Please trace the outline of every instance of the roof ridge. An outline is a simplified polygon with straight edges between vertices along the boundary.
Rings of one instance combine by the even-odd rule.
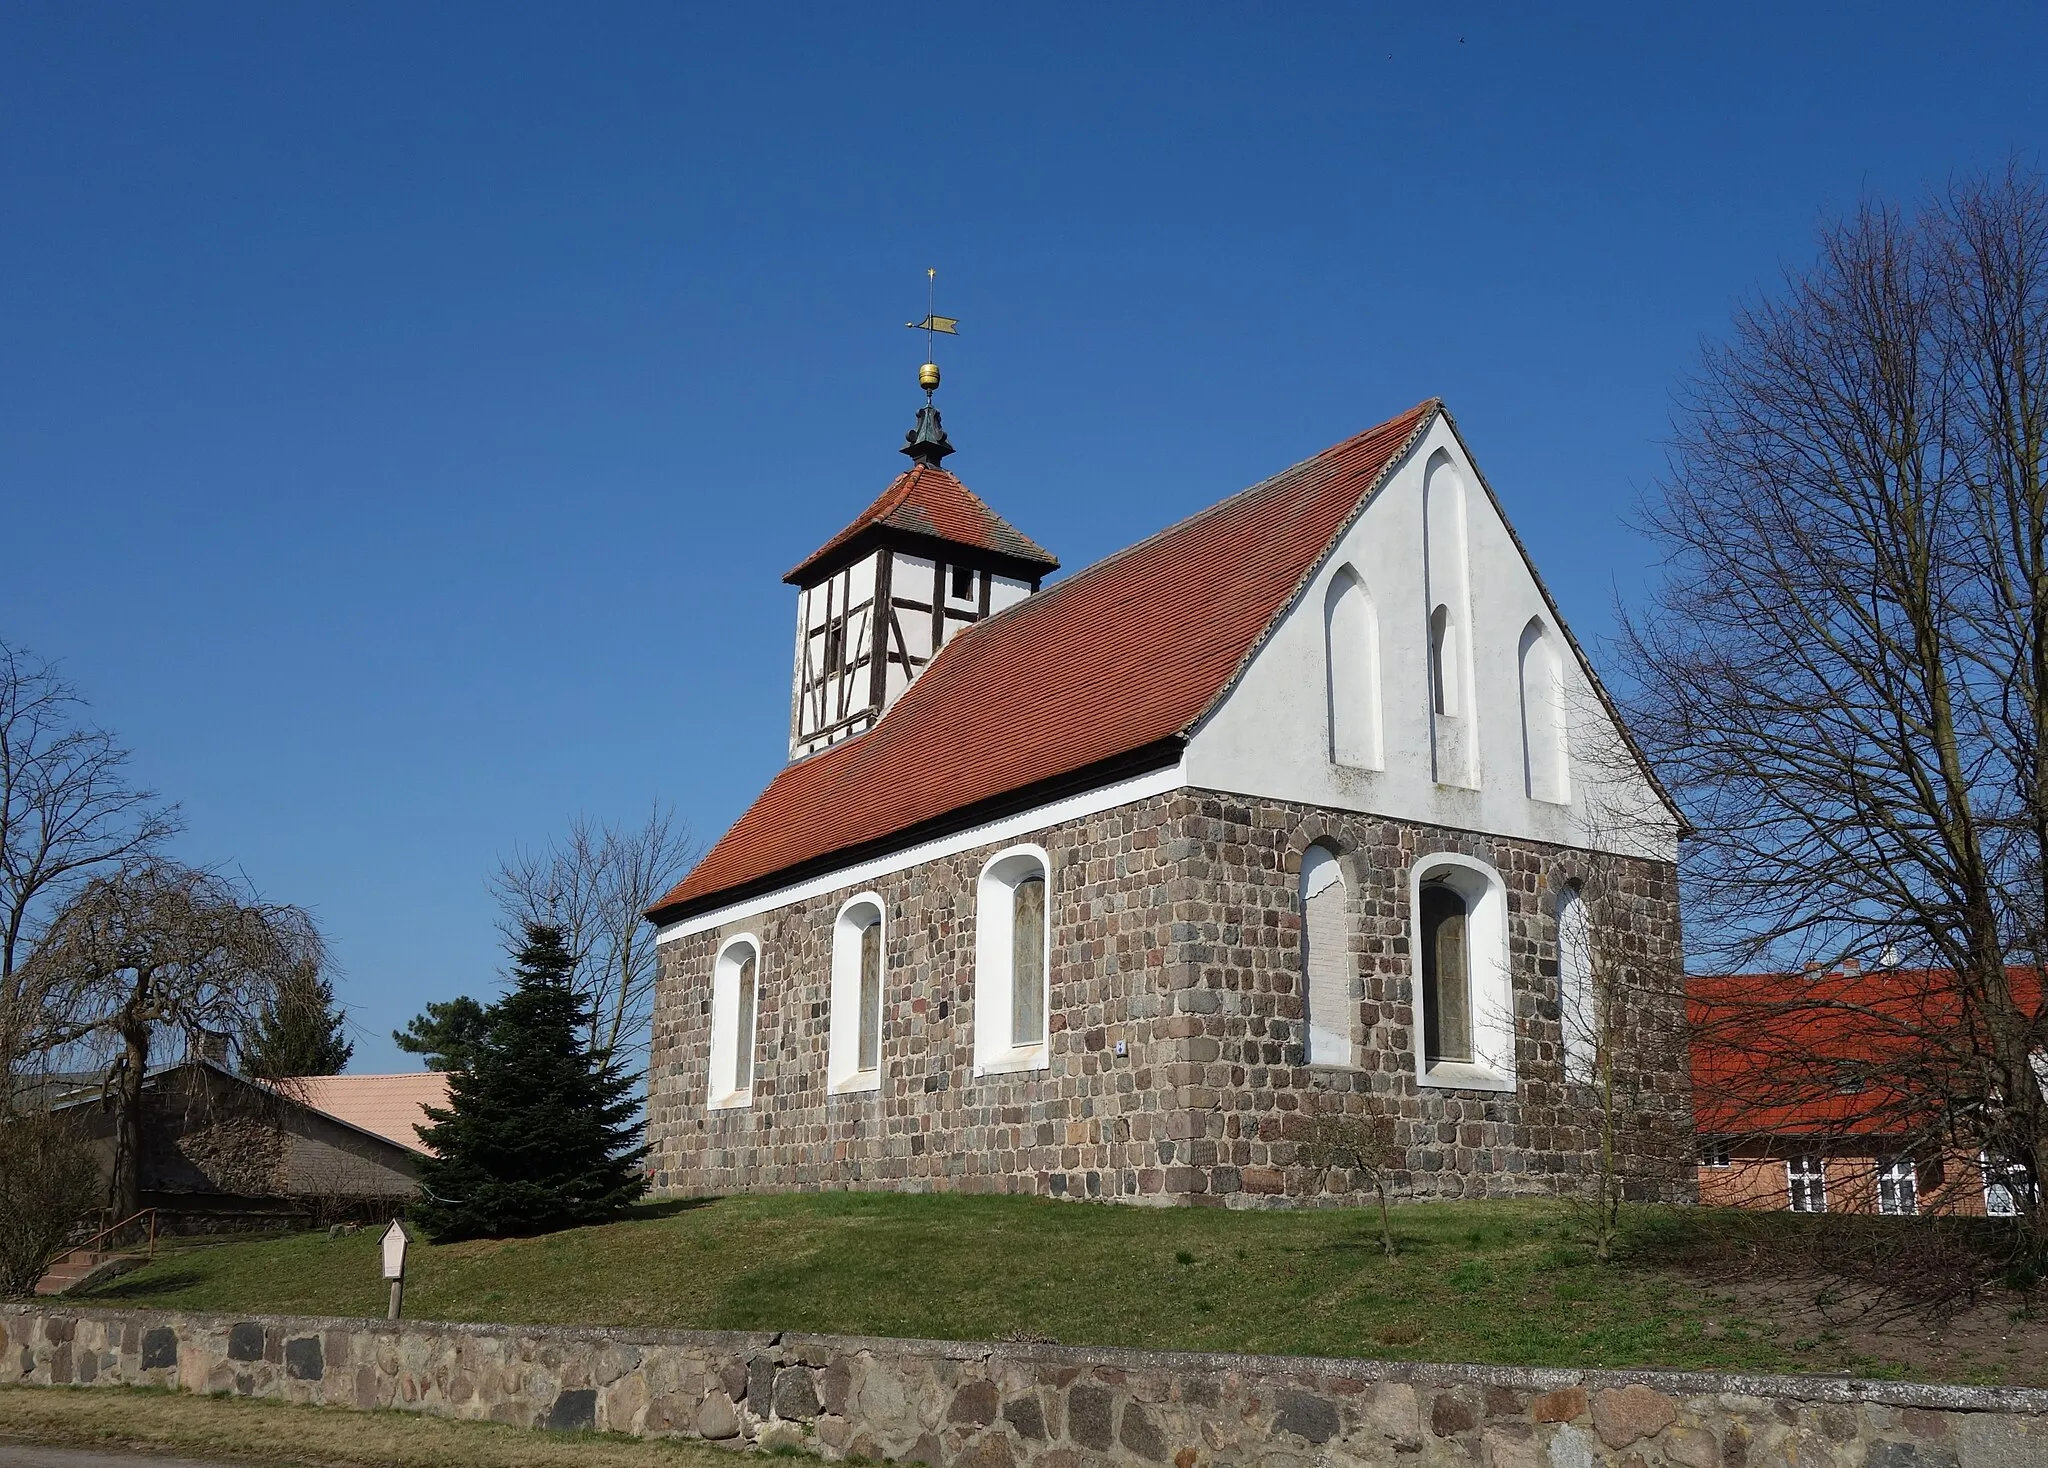
[[[1220,500],[1195,511],[1133,543],[1110,552],[1062,578],[953,634],[942,647],[940,656],[980,628],[986,627],[1028,606],[1043,606],[1061,592],[1076,586],[1101,569],[1222,512],[1321,459],[1332,456],[1410,416],[1444,407],[1440,397],[1429,397],[1404,411],[1338,442]],[[1414,428],[1400,446],[1405,448],[1413,436]],[[1389,463],[1400,453],[1398,449],[1385,461]]]

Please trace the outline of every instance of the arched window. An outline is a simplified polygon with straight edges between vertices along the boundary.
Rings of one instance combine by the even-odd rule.
[[[1430,622],[1430,686],[1433,713],[1445,717],[1457,717],[1460,678],[1456,628],[1447,605],[1439,604],[1432,612]]]
[[[1335,854],[1321,845],[1311,846],[1304,855],[1300,883],[1303,911],[1303,962],[1307,1062],[1314,1065],[1354,1065],[1352,963],[1348,945],[1347,890]]]
[[[751,934],[732,939],[722,947],[713,967],[712,1026],[707,1104],[712,1110],[746,1106],[751,1104],[759,1001],[759,943]]]
[[[867,1090],[878,1087],[883,1011],[884,920],[881,899],[874,893],[862,893],[843,904],[834,923],[828,1047],[828,1086],[835,1091]]]
[[[1540,619],[1531,618],[1520,638],[1520,689],[1526,793],[1533,799],[1564,804],[1569,798],[1563,667],[1554,638]]]
[[[1557,901],[1557,931],[1560,984],[1560,1016],[1563,1033],[1565,1074],[1568,1080],[1588,1084],[1594,1079],[1599,1043],[1599,1021],[1595,999],[1590,924],[1586,903],[1575,883],[1560,891]]]
[[[1431,880],[1422,886],[1420,910],[1422,955],[1425,1058],[1431,1066],[1444,1061],[1470,1062],[1473,1058],[1470,973],[1468,963],[1468,913],[1464,897],[1444,880]]]
[[[1050,944],[1049,863],[1043,849],[1026,845],[1001,852],[984,867],[978,885],[976,930],[974,1042],[976,1074],[1043,1068],[1049,1061],[1048,1027]]]
[[[1351,566],[1344,566],[1333,576],[1325,599],[1326,673],[1330,757],[1334,763],[1374,769],[1382,768],[1377,613],[1362,580]]]
[[[1418,1079],[1427,1085],[1484,1090],[1515,1089],[1515,1027],[1513,994],[1507,966],[1506,889],[1497,871],[1473,858],[1447,853],[1424,858],[1411,872],[1414,992],[1420,1030],[1416,1059]]]

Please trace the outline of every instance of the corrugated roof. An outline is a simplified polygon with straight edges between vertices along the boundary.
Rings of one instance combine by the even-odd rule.
[[[1336,536],[1441,405],[1433,399],[1101,561],[954,636],[875,728],[785,769],[650,916],[664,922],[802,865],[881,842],[985,801],[1076,774],[1183,736],[1220,696]]]
[[[885,527],[991,553],[1050,570],[1058,567],[1057,559],[1001,517],[949,471],[920,464],[900,475],[859,517],[785,576],[784,581],[799,584],[808,580],[837,554],[866,532]]]
[[[446,1109],[449,1077],[443,1072],[292,1077],[274,1084],[298,1102],[422,1154],[433,1155],[418,1137],[418,1128],[430,1125],[424,1108]]]

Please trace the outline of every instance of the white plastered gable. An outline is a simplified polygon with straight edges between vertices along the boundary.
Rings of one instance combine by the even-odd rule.
[[[1440,412],[1337,541],[1190,740],[1184,765],[1190,786],[1382,815],[1401,820],[1674,861],[1678,823],[1660,793],[1634,761],[1609,708],[1489,489],[1446,415]],[[1370,599],[1378,726],[1377,768],[1334,759],[1328,659],[1333,605],[1351,605],[1348,577],[1355,577]],[[1557,761],[1555,775],[1530,777],[1524,694],[1545,667],[1552,691],[1541,696],[1561,705],[1561,750],[1536,740],[1537,758]],[[1447,686],[1440,696],[1434,686],[1438,666]],[[1432,615],[1450,628],[1433,636]]]

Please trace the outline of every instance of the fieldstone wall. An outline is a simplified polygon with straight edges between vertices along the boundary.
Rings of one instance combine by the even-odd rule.
[[[683,1195],[835,1188],[984,1191],[1240,1206],[1361,1201],[1363,1175],[1303,1167],[1297,1151],[1312,1112],[1379,1112],[1392,1120],[1400,1152],[1390,1178],[1397,1196],[1490,1196],[1573,1191],[1599,1151],[1598,1106],[1564,1077],[1554,903],[1567,880],[1584,884],[1596,926],[1628,980],[1617,1023],[1622,1076],[1619,1135],[1633,1197],[1689,1199],[1694,1185],[1675,868],[1562,848],[1303,806],[1180,790],[1032,833],[1050,857],[1051,1066],[1039,1072],[978,1078],[972,1073],[976,879],[999,842],[662,945],[649,1076],[654,1191]],[[1506,885],[1519,1081],[1514,1093],[1446,1090],[1416,1084],[1408,874],[1421,855],[1466,854],[1494,866]],[[1338,852],[1351,908],[1357,1066],[1304,1065],[1299,874],[1304,851],[1318,841]],[[884,1016],[879,1091],[833,1095],[826,1088],[832,924],[846,899],[871,889],[885,906]],[[712,965],[723,942],[744,931],[761,945],[753,1105],[707,1110]]]
[[[394,1408],[537,1427],[700,1438],[759,1448],[802,1447],[828,1458],[921,1463],[936,1468],[1198,1468],[1384,1465],[1528,1468],[2018,1468],[2048,1464],[2048,1392],[1812,1378],[1425,1365],[810,1336],[513,1327],[0,1306],[0,1383],[73,1386],[148,1385],[359,1408]]]

